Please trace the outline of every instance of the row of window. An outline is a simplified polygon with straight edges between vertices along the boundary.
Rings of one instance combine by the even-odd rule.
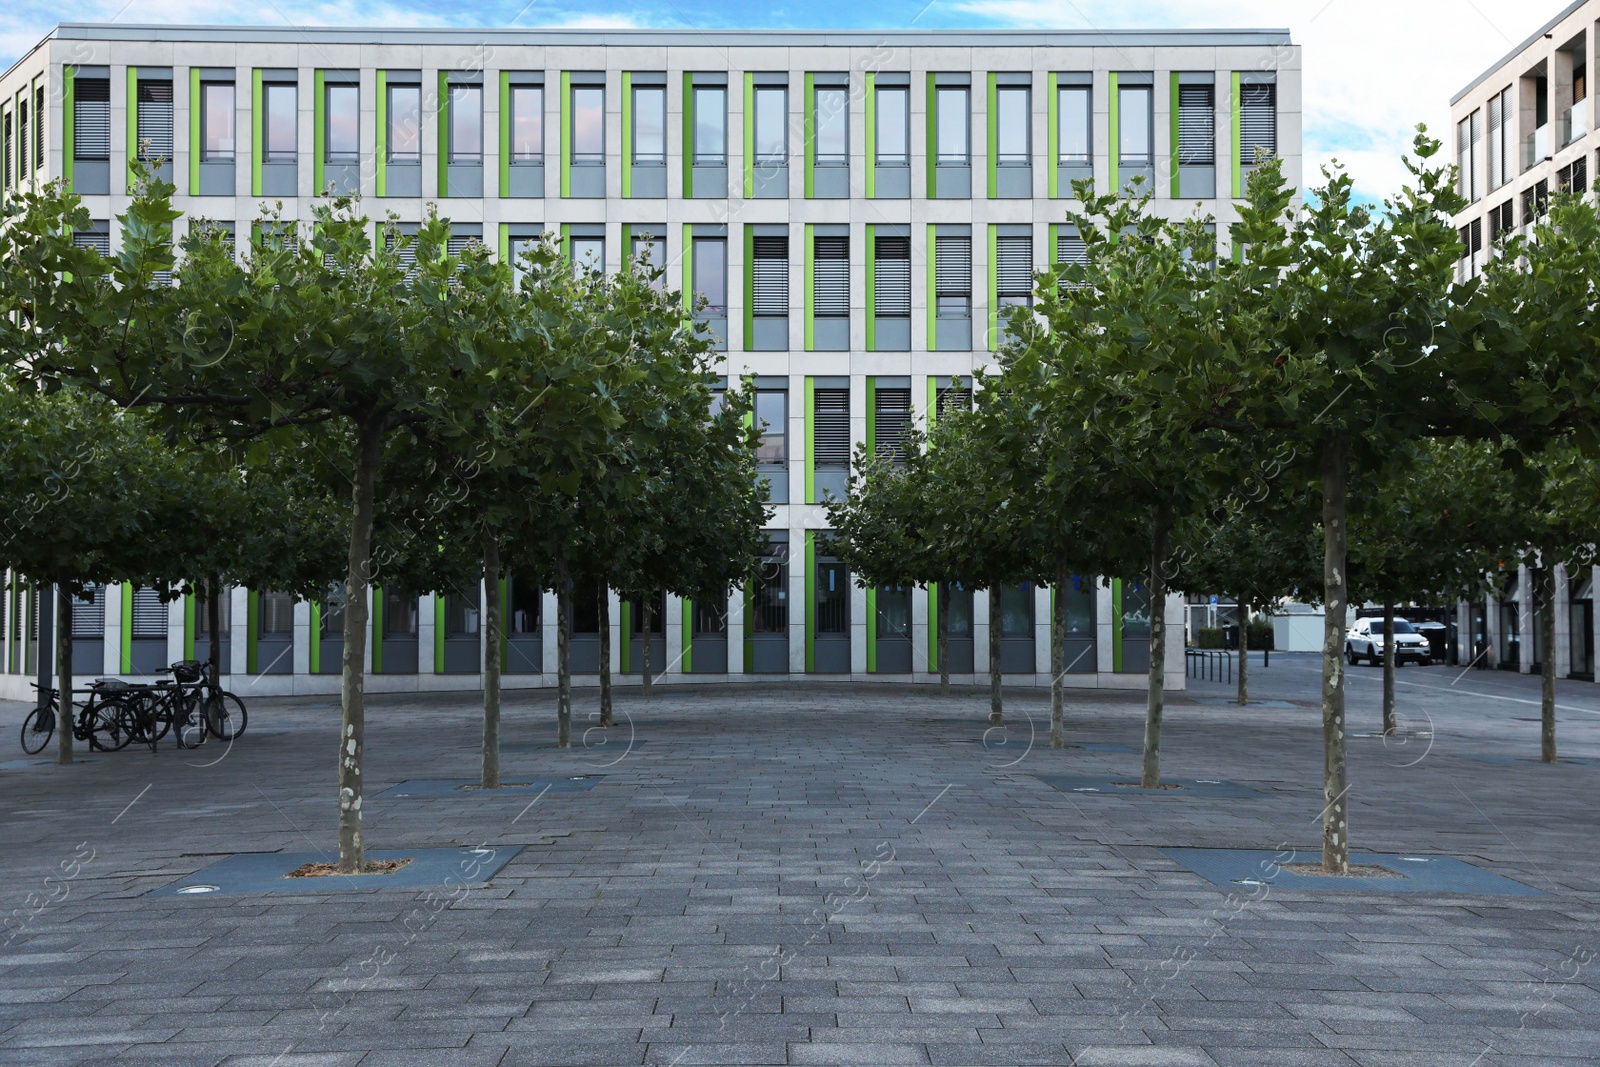
[[[1461,273],[1467,277],[1475,276],[1481,269],[1493,247],[1505,238],[1540,221],[1547,214],[1551,197],[1551,182],[1547,179],[1541,179],[1514,195],[1491,207],[1484,216],[1470,220],[1459,228],[1459,238],[1463,247]],[[1586,194],[1591,191],[1587,154],[1578,156],[1556,172],[1555,186],[1557,192]],[[1596,153],[1596,166],[1600,170],[1600,152]]]
[[[420,196],[425,121],[438,127],[439,195],[481,195],[485,160],[501,164],[501,196],[541,196],[547,149],[544,72],[501,72],[498,154],[489,143],[482,76],[440,72],[437,90],[425,92],[420,71],[378,71],[375,144],[361,144],[362,89],[357,71],[320,70],[315,73],[312,159],[318,186],[357,191],[364,151],[374,159],[377,195]],[[1036,136],[1031,74],[988,74],[989,197],[1032,197],[1029,170],[1043,147],[1053,195],[1070,195],[1070,180],[1092,176],[1095,148],[1094,93],[1107,93],[1109,150],[1102,150],[1117,184],[1143,173],[1153,184],[1157,155],[1170,149],[1174,167],[1172,196],[1215,197],[1215,176],[1197,173],[1217,163],[1217,88],[1213,72],[1172,73],[1170,145],[1157,142],[1154,74],[1113,72],[1099,88],[1087,72],[1048,75],[1045,143]],[[231,167],[250,144],[253,195],[296,195],[295,164],[305,157],[299,128],[300,72],[257,68],[247,91],[239,88],[232,68],[191,68],[190,194],[233,195]],[[797,140],[804,154],[807,198],[848,197],[851,92],[847,74],[804,74],[803,109],[794,113],[788,74],[751,72],[745,83],[745,197],[787,197],[787,170]],[[973,74],[928,74],[926,78],[928,197],[970,198],[974,160]],[[666,74],[630,71],[621,77],[622,181],[624,198],[665,197],[669,148]],[[605,196],[607,85],[603,72],[560,72],[561,196]],[[726,73],[685,73],[682,145],[685,197],[728,196],[730,89]],[[865,74],[868,197],[910,197],[912,86],[910,74]],[[78,192],[109,193],[111,98],[108,68],[79,68],[69,79],[68,163]],[[129,150],[145,163],[170,162],[176,153],[171,69],[129,68]],[[1276,83],[1270,75],[1234,76],[1231,160],[1246,168],[1278,151]],[[12,117],[26,142],[29,116],[25,100],[3,113],[7,188],[12,187]],[[241,91],[250,92],[248,143],[238,128]],[[42,88],[33,126],[42,168]]]
[[[1512,181],[1514,177],[1551,158],[1557,151],[1581,139],[1588,132],[1586,68],[1581,62],[1574,67],[1569,98],[1560,102],[1561,110],[1556,122],[1551,122],[1551,80],[1542,74],[1522,79],[1530,88],[1533,107],[1519,117],[1522,122],[1531,124],[1531,128],[1525,126],[1520,142],[1512,140],[1514,125],[1519,119],[1511,85],[1491,96],[1485,106],[1474,110],[1457,124],[1458,191],[1473,204]]]

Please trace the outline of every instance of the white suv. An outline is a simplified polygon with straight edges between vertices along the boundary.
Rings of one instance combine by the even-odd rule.
[[[1384,624],[1382,618],[1362,618],[1346,631],[1345,654],[1349,664],[1358,665],[1364,657],[1372,666],[1381,665],[1384,653]],[[1394,619],[1396,666],[1402,666],[1409,661],[1427,665],[1431,660],[1431,647],[1427,639],[1416,631],[1407,620],[1398,618]]]

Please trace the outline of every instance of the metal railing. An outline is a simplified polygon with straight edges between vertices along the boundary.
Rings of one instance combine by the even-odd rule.
[[[1587,114],[1588,110],[1587,99],[1576,102],[1571,108],[1563,112],[1561,118],[1562,146],[1570,144],[1584,136],[1588,131]]]
[[[1186,648],[1185,653],[1187,676],[1198,679],[1228,683],[1232,683],[1233,665],[1233,653],[1229,650]]]
[[[1548,122],[1523,138],[1521,146],[1521,164],[1524,171],[1551,157],[1551,131]]]

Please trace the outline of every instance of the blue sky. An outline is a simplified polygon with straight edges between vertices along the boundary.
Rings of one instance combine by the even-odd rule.
[[[59,20],[120,22],[379,25],[574,26],[692,28],[1035,28],[1286,27],[1304,50],[1304,146],[1310,175],[1333,158],[1347,165],[1363,195],[1379,199],[1397,189],[1405,177],[1399,154],[1409,147],[1414,124],[1425,121],[1436,136],[1444,137],[1450,97],[1565,6],[1563,0],[1314,0],[881,0],[869,3],[822,0],[491,0],[471,4],[388,0],[77,0],[68,4],[38,0],[9,0],[0,30],[0,69],[22,55]]]

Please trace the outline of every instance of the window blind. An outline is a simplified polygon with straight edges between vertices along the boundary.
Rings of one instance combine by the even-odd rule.
[[[876,455],[895,463],[903,462],[905,457],[904,440],[911,416],[910,388],[884,388],[880,387],[874,393],[874,434]]]
[[[847,388],[817,388],[813,395],[813,459],[816,467],[847,468],[850,460],[849,392]]]
[[[137,88],[137,119],[138,159],[145,161],[163,160],[170,162],[173,157],[173,92],[171,82],[139,81]]]
[[[875,237],[874,310],[877,317],[909,317],[911,312],[910,238],[905,236],[880,235]]]
[[[168,606],[162,602],[157,591],[148,587],[140,587],[134,590],[132,608],[132,638],[155,638],[166,637]]]
[[[753,263],[752,268],[753,283],[752,304],[753,314],[758,317],[787,317],[789,305],[788,237],[774,235],[770,236],[756,236],[752,238]]]
[[[74,638],[98,639],[104,636],[105,618],[103,587],[93,585],[85,586],[84,593],[73,596],[72,611],[72,634]]]
[[[1214,87],[1205,85],[1179,85],[1179,165],[1213,165],[1215,161],[1215,114]]]
[[[964,235],[936,235],[935,240],[935,284],[937,297],[971,297],[971,238]]]
[[[74,81],[74,156],[79,159],[92,160],[110,159],[110,104],[109,81],[105,79],[79,79]]]
[[[1252,84],[1241,86],[1240,109],[1240,130],[1241,162],[1247,166],[1254,166],[1259,160],[1277,155],[1276,84]]]
[[[97,230],[83,231],[75,231],[72,236],[74,246],[81,248],[92,248],[104,256],[110,256],[110,236],[108,231]]]
[[[972,391],[969,387],[940,387],[936,393],[936,408],[937,416],[941,418],[949,411],[967,411],[971,409],[972,403]]]
[[[1032,236],[1015,235],[1011,236],[1001,236],[996,239],[996,265],[997,295],[1002,297],[1025,298],[1031,295],[1033,287]]]
[[[814,236],[813,286],[814,316],[819,317],[849,317],[849,238],[845,236]]]

